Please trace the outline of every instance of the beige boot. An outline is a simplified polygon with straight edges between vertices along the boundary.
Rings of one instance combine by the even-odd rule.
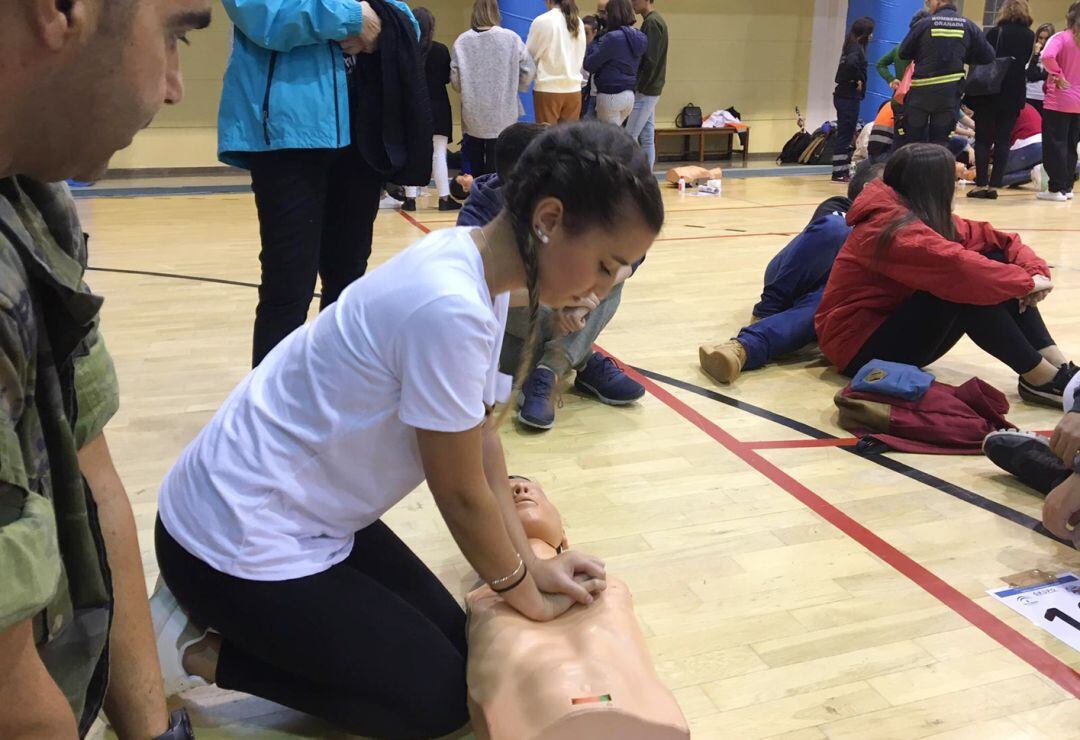
[[[742,344],[733,338],[724,344],[716,345],[702,345],[699,349],[699,359],[701,367],[709,376],[721,383],[731,383],[739,377],[747,360],[747,353]]]

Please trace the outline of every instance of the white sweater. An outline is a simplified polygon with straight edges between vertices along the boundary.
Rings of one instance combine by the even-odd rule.
[[[535,88],[536,92],[559,93],[580,93],[582,86],[582,69],[586,48],[585,28],[579,18],[577,36],[572,36],[567,26],[564,13],[557,7],[535,18],[531,25],[527,41],[527,47],[536,63],[537,71]]]
[[[475,138],[494,139],[505,129],[517,121],[522,112],[517,92],[527,92],[535,73],[532,59],[520,37],[515,33],[500,26],[484,31],[468,30],[455,41],[451,55],[451,85],[461,93],[461,115],[463,132]]]

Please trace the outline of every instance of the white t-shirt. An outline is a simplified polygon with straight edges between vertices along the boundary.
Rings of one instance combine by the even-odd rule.
[[[269,581],[290,579],[319,573],[348,557],[355,533],[374,522],[424,480],[415,429],[460,433],[481,424],[488,406],[509,396],[511,380],[498,370],[510,294],[491,296],[485,282],[482,259],[467,227],[434,232],[347,288],[336,303],[285,339],[241,382],[167,475],[160,493],[160,515],[165,528],[185,549],[219,571],[249,580]]]

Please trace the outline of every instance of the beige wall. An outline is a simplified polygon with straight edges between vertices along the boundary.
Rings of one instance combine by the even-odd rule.
[[[794,106],[806,106],[813,10],[813,0],[659,0],[658,7],[670,25],[671,39],[667,86],[658,111],[658,126],[671,126],[683,105],[693,101],[707,113],[722,107],[736,106],[753,127],[752,151],[777,151],[794,130]],[[116,156],[113,167],[124,168],[213,166],[216,161],[216,116],[221,80],[230,48],[231,25],[219,5],[211,29],[192,35],[192,46],[182,50],[187,97],[181,106],[163,111],[151,127],[137,137],[132,147]],[[448,45],[467,27],[471,0],[418,0],[410,5],[424,4],[437,16],[437,38]],[[1045,16],[1064,0],[1035,0],[1034,4]],[[981,11],[984,0],[967,0],[967,12]],[[578,0],[584,14],[594,10],[592,0]]]

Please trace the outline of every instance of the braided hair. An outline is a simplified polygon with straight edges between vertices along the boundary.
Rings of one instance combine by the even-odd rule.
[[[563,226],[570,233],[577,234],[596,227],[614,227],[630,213],[637,213],[654,232],[659,233],[664,221],[664,211],[660,189],[647,160],[634,140],[621,128],[605,123],[589,121],[551,127],[532,142],[515,166],[504,188],[504,212],[508,215],[525,272],[529,301],[529,330],[515,385],[519,385],[532,367],[539,329],[538,322],[540,299],[538,250],[533,218],[536,205],[545,198],[554,197],[563,204]]]

